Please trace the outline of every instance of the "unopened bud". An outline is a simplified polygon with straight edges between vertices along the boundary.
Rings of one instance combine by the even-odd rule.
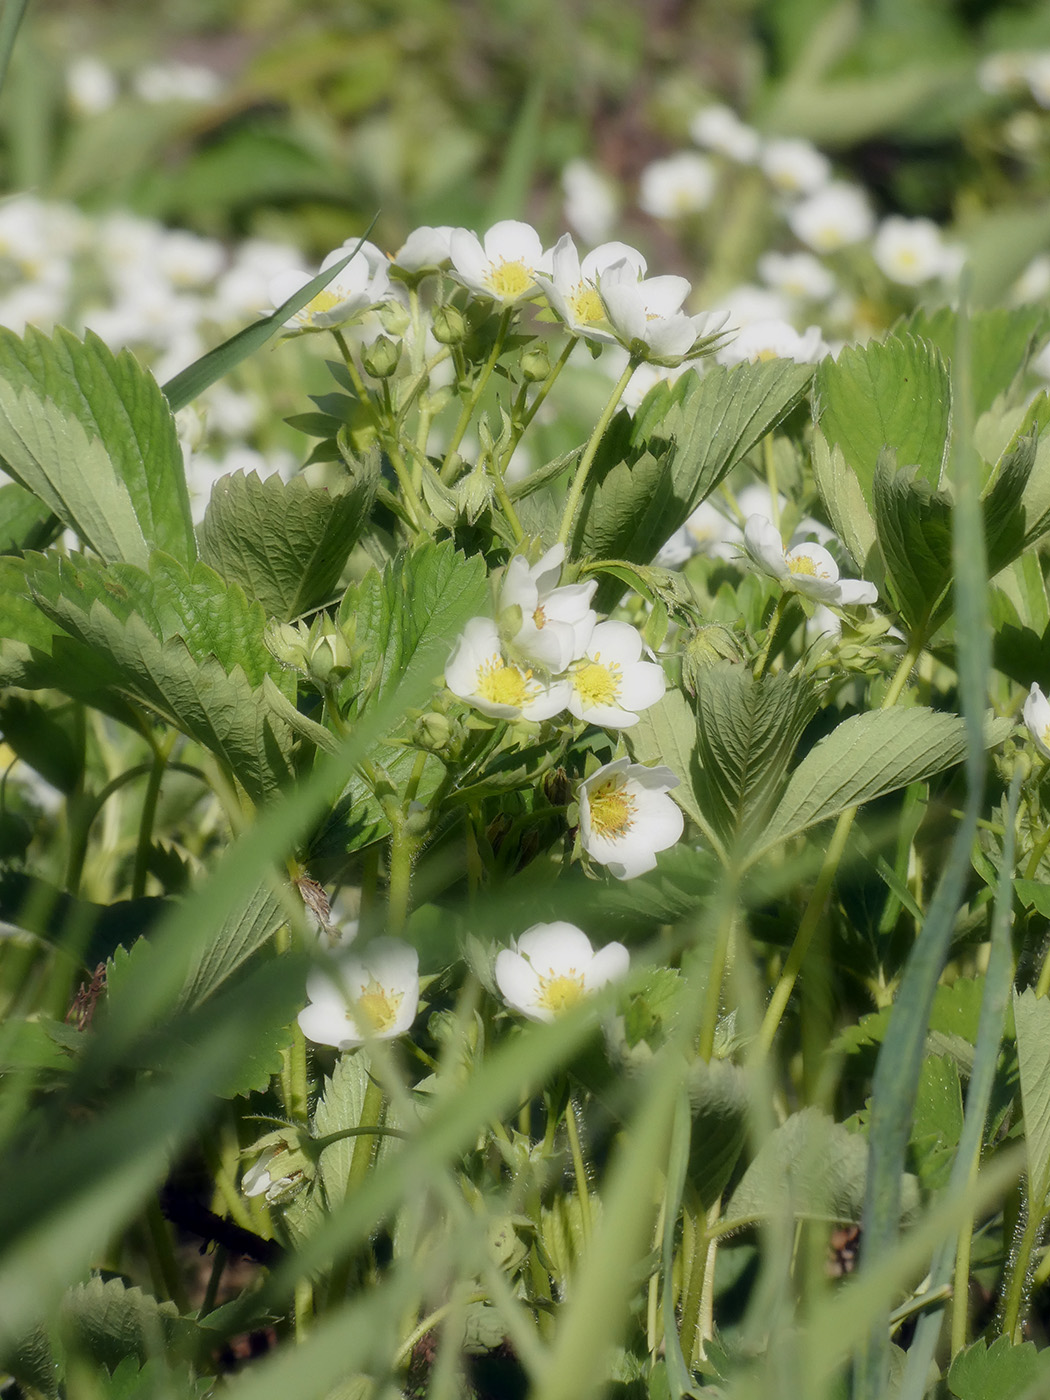
[[[467,332],[467,324],[462,314],[456,307],[445,304],[435,309],[432,320],[432,329],[435,340],[442,344],[451,345],[459,344],[465,339]]]
[[[712,666],[724,660],[739,662],[744,659],[738,640],[732,632],[717,623],[700,627],[686,644],[682,659],[682,677],[685,687],[691,694],[695,694],[700,675]]]
[[[263,636],[264,644],[282,666],[306,672],[308,665],[307,638],[301,630],[292,624],[272,621],[267,624]]]
[[[538,382],[547,378],[550,372],[550,364],[546,346],[540,345],[525,352],[521,359],[521,370],[523,378],[526,382]]]
[[[446,716],[436,711],[429,711],[420,716],[415,728],[415,741],[419,747],[431,752],[440,753],[448,749],[452,735],[452,724]]]
[[[362,351],[362,364],[368,374],[379,379],[387,379],[396,372],[401,356],[403,343],[399,340],[391,340],[387,335],[380,335],[374,342]]]
[[[386,331],[395,338],[403,337],[410,325],[410,318],[408,310],[396,298],[383,303],[378,309],[378,315],[381,323]]]

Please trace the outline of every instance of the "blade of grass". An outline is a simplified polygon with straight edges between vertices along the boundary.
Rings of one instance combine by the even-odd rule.
[[[505,149],[505,155],[498,178],[486,211],[486,228],[502,219],[520,219],[525,209],[528,194],[533,184],[533,175],[539,148],[540,131],[544,114],[546,94],[546,79],[539,72],[532,80]]]
[[[946,1191],[948,1197],[962,1191],[976,1180],[984,1131],[1002,1039],[1013,974],[1013,956],[1011,942],[1015,824],[1021,781],[1020,770],[1014,774],[1009,792],[1002,857],[991,928],[991,951],[985,978],[973,1069],[969,1080],[963,1127]],[[960,1262],[953,1301],[953,1319],[962,1318],[962,1337],[953,1325],[953,1353],[965,1344],[965,1322],[968,1306],[968,1265],[971,1221],[966,1221],[955,1239],[947,1239],[938,1250],[930,1274],[930,1292],[949,1282],[955,1263]],[[922,1313],[909,1349],[907,1367],[900,1391],[900,1400],[921,1400],[927,1385],[929,1364],[933,1358],[942,1326],[943,1307]]]
[[[0,7],[0,90],[3,86],[17,34],[28,4],[28,0],[2,0]]]
[[[374,220],[354,248],[346,257],[320,273],[266,317],[243,329],[201,357],[161,387],[174,414],[187,405],[206,389],[255,352],[283,327],[285,322],[305,306],[351,261],[367,238],[374,224]]]
[[[860,1273],[872,1268],[891,1249],[899,1231],[901,1183],[933,998],[948,952],[969,869],[970,850],[977,831],[986,763],[981,729],[991,651],[987,612],[986,556],[979,499],[978,464],[972,445],[969,333],[968,318],[960,312],[953,368],[953,398],[956,408],[951,457],[955,492],[953,519],[953,566],[957,627],[957,669],[962,711],[969,738],[965,763],[967,793],[962,816],[920,934],[906,965],[874,1076],[869,1138],[869,1169],[863,1225]],[[869,1335],[854,1369],[853,1400],[883,1400],[889,1375],[889,1300],[872,1317]]]

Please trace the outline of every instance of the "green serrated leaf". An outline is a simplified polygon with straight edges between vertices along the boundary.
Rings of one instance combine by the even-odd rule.
[[[1043,307],[1029,305],[1021,307],[972,310],[967,311],[967,332],[969,341],[970,379],[975,417],[989,410],[997,398],[1008,390],[1023,370],[1033,350],[1045,334],[1048,314]],[[910,316],[902,329],[909,334],[936,346],[947,363],[955,353],[958,330],[958,314],[954,307],[942,306],[932,310],[921,308]]]
[[[1015,992],[1013,1002],[1029,1184],[1028,1191],[1032,1209],[1042,1212],[1050,1189],[1050,999],[1037,996],[1032,988],[1020,994]]]
[[[51,510],[40,498],[15,482],[0,486],[0,554],[45,549],[61,529],[61,523]]]
[[[190,1352],[197,1338],[198,1330],[194,1320],[180,1317],[174,1303],[160,1301],[138,1288],[125,1285],[122,1280],[94,1277],[86,1283],[71,1288],[60,1303],[57,1325],[65,1346],[74,1352],[85,1353],[98,1363],[111,1369],[131,1355],[141,1364],[150,1354]]]
[[[312,1124],[313,1136],[320,1139],[357,1127],[360,1121],[368,1084],[368,1055],[359,1050],[340,1055],[331,1077],[325,1079]],[[320,1173],[327,1201],[332,1204],[342,1201],[346,1193],[350,1167],[356,1141],[356,1137],[342,1137],[323,1148],[320,1157]]]
[[[913,466],[895,469],[892,452],[884,452],[878,459],[872,486],[873,513],[886,574],[902,616],[912,631],[923,631],[943,607],[952,577],[952,502],[945,492],[935,491]]]
[[[809,678],[778,673],[756,680],[746,667],[729,662],[704,669],[697,677],[696,710],[698,725],[697,759],[701,778],[697,793],[701,809],[720,835],[730,844],[745,843],[763,827],[776,800],[799,739],[819,704],[819,690]]]
[[[329,600],[345,563],[369,517],[379,480],[378,460],[372,473],[359,476],[349,491],[335,495],[298,477],[286,484],[275,474],[262,480],[255,474],[236,473],[223,477],[214,485],[200,533],[201,556],[229,581],[240,584],[249,598],[259,601],[267,615],[290,621]]]
[[[363,649],[357,663],[340,691],[347,704],[360,694],[371,704],[379,703],[407,677],[432,680],[437,685],[457,635],[470,618],[489,611],[488,579],[483,561],[479,557],[465,558],[451,543],[426,541],[392,560],[381,576],[373,569],[357,587],[348,590],[339,608],[339,622],[356,627],[356,645]]]
[[[668,688],[661,700],[640,714],[638,723],[624,733],[632,758],[637,762],[647,764],[663,764],[671,769],[679,779],[679,785],[670,793],[694,823],[704,824],[696,794],[696,786],[699,780],[696,714],[685,696],[678,688]]]
[[[841,447],[831,445],[817,428],[814,432],[812,462],[815,481],[832,525],[864,577],[881,584],[881,564],[876,565],[876,528],[857,475],[847,466]]]
[[[989,1345],[983,1338],[958,1353],[953,1360],[947,1379],[949,1391],[959,1400],[1020,1400],[1032,1393],[1031,1389],[1038,1380],[1047,1374],[1047,1355],[1039,1353],[1032,1341],[1014,1346],[1008,1336],[1002,1334]]]
[[[766,1139],[730,1198],[719,1228],[725,1232],[766,1219],[801,1218],[843,1223],[859,1222],[863,1211],[868,1155],[867,1138],[853,1133],[813,1107],[792,1115]],[[905,1176],[905,1214],[917,1204],[915,1178]]]
[[[934,489],[938,486],[945,463],[950,422],[950,390],[948,374],[941,352],[933,345],[911,335],[892,336],[884,342],[872,341],[861,347],[848,346],[836,357],[823,360],[816,379],[819,426],[830,444],[839,446],[847,464],[856,475],[868,506],[872,506],[876,465],[884,448],[892,448],[899,462],[914,466],[918,475]]]
[[[181,453],[171,411],[154,380],[126,350],[116,357],[90,331],[82,343],[61,328],[50,338],[31,328],[23,340],[6,330],[0,331],[0,455],[11,474],[107,561],[124,560],[144,565],[152,549],[162,548],[187,565],[197,556]]]
[[[846,718],[801,761],[790,780],[763,834],[762,850],[794,837],[819,822],[939,772],[963,760],[966,753],[966,733],[962,718],[917,707],[864,713]]]

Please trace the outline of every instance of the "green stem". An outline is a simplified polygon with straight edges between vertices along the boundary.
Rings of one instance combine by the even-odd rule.
[[[969,1284],[973,1221],[972,1215],[968,1224],[963,1224],[958,1233],[951,1307],[951,1352],[952,1358],[967,1345],[969,1310]],[[976,1180],[976,1162],[975,1169],[971,1174],[971,1188]]]
[[[599,445],[630,381],[640,361],[632,355],[615,386],[584,450],[569,492],[558,536],[558,542],[567,545],[574,526],[588,475]]]
[[[717,1237],[710,1234],[708,1226],[717,1221],[721,1201],[716,1201],[704,1218],[702,1228],[699,1215],[694,1223],[694,1248],[682,1310],[682,1325],[680,1333],[680,1345],[687,1367],[691,1367],[698,1340],[701,1345],[708,1337],[710,1330],[706,1317],[713,1294],[712,1289],[715,1253],[717,1249]]]
[[[396,1370],[407,1361],[413,1349],[420,1340],[448,1316],[453,1311],[464,1306],[487,1301],[489,1295],[482,1290],[467,1295],[465,1299],[457,1298],[445,1303],[426,1316],[409,1335],[399,1348],[393,1359],[392,1369]]]
[[[472,391],[463,405],[458,422],[448,445],[440,474],[443,481],[448,481],[451,468],[452,459],[458,450],[482,395],[501,354],[514,314],[514,307],[507,307],[501,314],[497,335],[491,351],[474,384]]]
[[[132,899],[141,898],[145,894],[152,837],[161,784],[177,734],[172,730],[164,743],[154,745],[154,755],[143,800],[135,857],[131,894]]]
[[[530,425],[565,366],[575,347],[579,342],[578,337],[571,337],[564,350],[543,381],[534,399],[521,418],[518,433],[511,448],[511,453]]]
[[[574,1100],[570,1097],[565,1114],[566,1129],[571,1153],[578,1198],[580,1202],[582,1235],[585,1242],[589,1242],[592,1231],[592,1218],[588,1179],[579,1134]]]
[[[1029,1197],[1025,1226],[1017,1249],[1010,1262],[1010,1269],[1003,1310],[1001,1332],[1010,1338],[1012,1345],[1018,1345],[1023,1341],[1021,1309],[1025,1294],[1031,1256],[1039,1237],[1042,1225],[1042,1219]]]
[[[390,431],[377,411],[373,398],[364,383],[358,370],[348,343],[340,330],[334,330],[333,334],[344,360],[352,385],[363,407],[369,415],[390,462],[404,497],[403,503],[410,518],[410,524],[417,536],[425,533],[421,523],[429,514],[416,488],[397,441],[396,432]]]
[[[780,530],[780,511],[775,459],[773,452],[773,433],[767,433],[763,440],[762,449],[763,459],[770,498],[770,513],[772,522],[776,528]]]
[[[707,978],[705,993],[704,1016],[699,1035],[698,1054],[706,1062],[710,1062],[713,1054],[723,984],[735,927],[735,900],[733,887],[727,887],[725,905]]]
[[[189,1307],[183,1277],[175,1256],[170,1232],[156,1197],[151,1197],[146,1203],[146,1222],[150,1247],[168,1296],[176,1305],[180,1313],[186,1313]]]
[[[767,626],[765,642],[753,668],[754,679],[760,680],[769,661],[773,642],[779,630],[789,599],[788,592],[782,591]]]
[[[493,483],[496,496],[505,519],[513,532],[516,544],[520,544],[524,538],[524,531],[518,515],[507,490],[501,464],[494,455],[490,460],[491,469],[490,473]]]
[[[765,1014],[756,1042],[756,1056],[760,1062],[769,1052],[815,932],[824,914],[824,906],[837,873],[857,811],[855,806],[842,811],[838,819],[815,885],[805,910],[786,962]],[[897,701],[924,645],[923,637],[914,637],[901,661],[882,702],[882,709],[891,708]]]
[[[415,838],[407,832],[404,814],[398,810],[390,815],[392,828],[388,870],[388,894],[387,931],[391,937],[399,937],[404,929],[410,905],[410,892],[413,861],[418,844]]]
[[[352,1197],[363,1186],[369,1171],[377,1140],[376,1129],[380,1126],[385,1104],[384,1092],[378,1082],[369,1072],[366,1090],[358,1125],[359,1132],[355,1139],[346,1185],[346,1198]],[[335,1262],[331,1271],[328,1294],[328,1308],[336,1307],[345,1298],[352,1265],[352,1257],[348,1254]]]

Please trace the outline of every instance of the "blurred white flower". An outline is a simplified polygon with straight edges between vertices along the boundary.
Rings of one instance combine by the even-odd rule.
[[[794,196],[811,194],[829,182],[831,165],[827,157],[808,140],[793,138],[768,140],[760,153],[759,165],[776,189],[783,194]]]
[[[612,183],[584,158],[575,158],[564,167],[561,178],[564,200],[563,212],[567,223],[586,244],[598,244],[605,240],[616,219],[618,212],[618,199]]]
[[[1050,254],[1040,254],[1033,258],[1011,289],[1010,300],[1012,304],[1021,304],[1040,301],[1050,293]]]
[[[838,567],[832,555],[820,543],[804,542],[786,551],[779,532],[770,520],[754,513],[746,521],[744,532],[744,548],[759,569],[782,583],[784,587],[821,603],[838,606],[873,605],[878,595],[874,584],[861,580],[840,578]]]
[[[939,226],[927,218],[906,218],[891,214],[879,224],[872,248],[874,260],[886,277],[899,284],[915,286],[934,278],[948,276],[958,271],[958,251],[945,246]]]
[[[114,104],[118,97],[119,89],[115,75],[108,65],[94,55],[82,54],[72,59],[67,68],[65,76],[67,97],[73,111],[82,116],[90,116],[106,110]]]
[[[661,766],[647,767],[621,757],[602,767],[580,784],[578,789],[580,838],[583,849],[594,861],[607,867],[615,878],[626,881],[656,867],[655,854],[678,842],[684,828],[684,818],[678,805],[666,794],[680,782],[669,768]]]
[[[1042,51],[1029,56],[1024,63],[1023,74],[1035,101],[1043,108],[1050,108],[1050,51]]]
[[[379,250],[365,243],[351,258],[345,267],[330,280],[326,287],[283,325],[292,329],[317,330],[340,326],[393,295],[385,260]],[[279,307],[312,279],[313,274],[291,271],[279,273],[270,281],[269,290],[274,307]],[[346,258],[358,241],[354,240],[328,254],[322,262],[320,271],[324,271]]]
[[[623,729],[637,724],[638,712],[656,703],[665,693],[666,681],[662,667],[653,661],[642,660],[643,640],[637,629],[624,621],[608,620],[595,626],[585,650],[568,672],[572,690],[568,705],[569,712],[581,720],[610,729]]]
[[[532,1020],[549,1022],[610,982],[622,978],[629,971],[629,953],[622,944],[614,941],[595,951],[586,935],[575,925],[563,921],[535,924],[519,936],[509,949],[501,950],[496,957],[494,969],[497,984],[507,1005]]]
[[[149,65],[137,71],[132,80],[133,90],[142,100],[152,103],[172,102],[205,103],[216,100],[222,93],[222,81],[215,71],[202,65],[175,62],[175,63]]]
[[[712,309],[726,313],[730,326],[739,329],[756,322],[779,319],[788,319],[791,308],[787,296],[779,290],[750,284],[743,284],[729,291]]]
[[[301,1166],[296,1165],[294,1169],[288,1169],[293,1155],[282,1143],[266,1149],[254,1164],[244,1172],[241,1181],[241,1190],[247,1198],[264,1195],[267,1202],[274,1204],[290,1196],[303,1179],[304,1174]]]
[[[315,1043],[330,1045],[342,1050],[361,1045],[372,1039],[391,1039],[408,1032],[415,1018],[419,999],[418,955],[413,947],[397,939],[376,938],[358,954],[340,944],[333,952],[331,968],[313,970],[306,979],[309,1003],[296,1019],[305,1037]]]
[[[544,293],[550,306],[573,333],[594,341],[615,343],[616,336],[607,319],[605,307],[598,289],[600,275],[607,269],[620,262],[626,262],[634,271],[636,278],[644,276],[647,264],[642,254],[628,245],[617,242],[603,244],[585,256],[581,264],[576,246],[570,235],[564,234],[550,253],[550,274],[538,272],[534,279]]]
[[[861,241],[869,237],[874,227],[874,218],[866,194],[858,187],[839,181],[833,181],[792,207],[787,215],[790,228],[800,240],[816,252],[828,253]]]
[[[683,151],[652,162],[641,171],[639,186],[638,204],[643,211],[658,219],[674,219],[699,212],[707,208],[712,198],[716,182],[716,171],[710,160],[695,152]]]
[[[794,300],[819,302],[828,299],[835,290],[836,284],[834,276],[820,260],[810,253],[800,251],[786,254],[770,251],[760,256],[757,265],[758,271],[763,280],[775,291]]]
[[[159,241],[156,252],[156,261],[160,271],[177,288],[199,288],[215,279],[224,265],[226,258],[224,247],[218,240],[204,237],[185,230],[166,230]]]
[[[493,225],[481,239],[467,228],[454,228],[450,235],[450,252],[453,276],[476,294],[509,305],[535,294],[535,273],[550,271],[550,257],[544,253],[538,233],[529,225],[520,221],[504,220]]]
[[[763,361],[777,358],[790,359],[798,363],[815,363],[830,352],[818,326],[811,326],[802,335],[786,320],[769,320],[752,323],[742,329],[735,338],[716,351],[716,360],[727,365]]]
[[[528,661],[537,663],[553,673],[564,672],[571,662],[584,654],[598,618],[590,604],[597,587],[597,580],[559,587],[558,583],[566,552],[564,544],[556,544],[532,567],[523,556],[515,555],[508,564],[501,589],[499,606],[502,618],[511,609],[520,609],[520,626],[509,638],[516,653]]]
[[[565,709],[569,698],[570,687],[567,681],[555,681],[547,686],[534,676],[530,669],[521,667],[505,658],[496,623],[488,618],[477,617],[468,622],[456,643],[445,669],[445,683],[450,691],[482,712],[495,718],[545,720]]]
[[[1003,51],[988,55],[979,62],[976,72],[977,83],[981,90],[990,95],[1002,95],[1022,90],[1026,84],[1026,69],[1031,56],[1023,51]]]
[[[1039,686],[1033,682],[1023,708],[1023,720],[1040,754],[1046,759],[1050,759],[1050,703]]]
[[[450,260],[450,239],[453,231],[451,226],[420,226],[412,231],[391,259],[393,266],[413,275],[440,268]]]
[[[701,108],[692,118],[689,125],[690,136],[697,145],[716,151],[734,161],[744,164],[753,164],[758,157],[761,143],[758,132],[741,121],[737,114],[727,106],[716,104]]]

